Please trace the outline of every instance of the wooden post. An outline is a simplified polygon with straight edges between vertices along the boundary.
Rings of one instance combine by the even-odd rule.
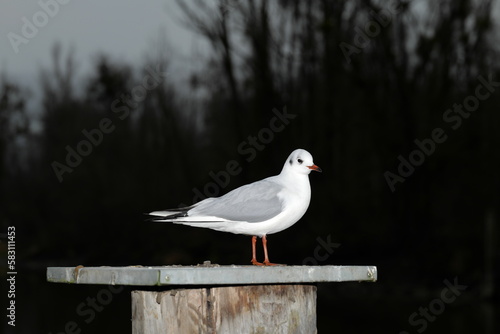
[[[47,267],[47,281],[57,283],[122,285],[143,287],[148,286],[163,287],[164,291],[148,291],[136,290],[132,292],[132,325],[134,334],[164,334],[207,333],[211,334],[238,333],[316,333],[316,283],[366,281],[374,283],[377,279],[377,268],[373,266],[241,266],[234,265],[223,266],[206,263],[199,266],[161,266],[145,267],[141,266],[121,267]]]
[[[132,334],[180,333],[316,333],[316,285],[300,285],[257,285],[216,287],[189,289],[175,289],[164,291],[132,291]]]

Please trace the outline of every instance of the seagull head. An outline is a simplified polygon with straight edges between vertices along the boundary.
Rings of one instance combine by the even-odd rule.
[[[295,149],[290,155],[284,165],[283,171],[292,171],[296,173],[309,175],[308,174],[312,171],[322,172],[321,168],[314,164],[312,155],[307,151],[303,149]]]

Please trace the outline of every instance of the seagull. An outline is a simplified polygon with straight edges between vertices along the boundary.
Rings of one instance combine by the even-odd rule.
[[[252,235],[252,265],[276,265],[270,262],[267,249],[267,235],[283,231],[297,222],[305,213],[310,203],[311,191],[308,174],[312,171],[322,172],[321,168],[314,164],[312,155],[304,149],[296,149],[288,157],[280,174],[263,179],[237,188],[220,197],[207,198],[188,207],[149,212],[152,222],[167,222],[211,229],[219,231],[248,235]],[[264,251],[264,259],[263,263],[256,261],[256,243],[257,237],[261,237]]]

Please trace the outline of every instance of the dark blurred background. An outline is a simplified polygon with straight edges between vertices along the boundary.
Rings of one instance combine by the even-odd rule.
[[[1,327],[8,333],[64,333],[67,322],[75,321],[83,333],[130,332],[130,287],[119,293],[89,322],[75,310],[88,297],[95,297],[103,287],[48,284],[44,276],[47,266],[195,265],[206,260],[221,264],[250,264],[250,237],[182,226],[144,222],[143,212],[190,204],[206,196],[218,196],[244,184],[279,173],[287,156],[295,148],[307,149],[324,172],[311,174],[312,198],[308,212],[295,226],[268,238],[271,260],[278,263],[332,265],[377,265],[380,275],[377,283],[320,284],[318,288],[318,328],[320,333],[497,333],[499,325],[499,263],[498,230],[500,195],[500,114],[499,29],[494,0],[414,1],[337,1],[259,0],[180,1],[175,4],[181,14],[177,23],[199,35],[206,43],[189,62],[195,62],[182,86],[169,59],[169,43],[144,57],[142,65],[130,64],[104,53],[95,57],[90,71],[84,76],[75,76],[74,54],[80,51],[63,44],[53,45],[51,66],[42,66],[36,79],[40,91],[35,94],[5,67],[0,77],[0,233],[6,234],[8,225],[17,228],[16,331],[3,320]],[[446,282],[468,287],[451,303],[439,304]],[[226,165],[233,160],[242,168],[231,176]],[[3,259],[8,258],[4,234],[0,249]]]

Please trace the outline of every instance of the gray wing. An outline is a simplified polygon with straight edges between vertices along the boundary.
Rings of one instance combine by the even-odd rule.
[[[219,198],[210,198],[203,201],[198,204],[192,209],[188,211],[188,216],[213,216],[234,221],[259,222],[270,219],[282,212],[283,202],[278,195],[283,189],[280,185],[267,179],[240,187]]]

